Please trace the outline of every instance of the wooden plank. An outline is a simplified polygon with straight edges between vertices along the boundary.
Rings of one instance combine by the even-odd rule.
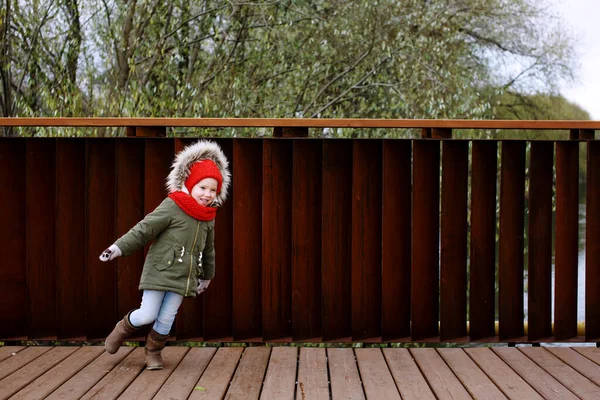
[[[600,388],[588,379],[553,355],[544,348],[540,347],[521,347],[520,350],[522,352],[576,395],[584,399],[596,399],[600,398]]]
[[[577,336],[577,298],[578,276],[578,235],[579,213],[579,142],[556,142],[556,182],[555,269],[554,337],[557,341]]]
[[[331,389],[331,395],[333,400],[357,399],[360,400],[365,399],[365,397],[353,349],[349,348],[327,348],[327,357]]]
[[[78,350],[78,347],[55,347],[38,358],[10,375],[0,380],[0,399],[5,399],[13,395],[47,371]]]
[[[145,366],[145,359],[144,348],[138,347],[133,351],[113,369],[109,372],[81,398],[82,400],[93,399],[116,399],[136,378]]]
[[[529,234],[528,250],[528,340],[532,341],[551,336],[552,332],[551,309],[552,240],[552,218],[553,142],[531,142],[530,165],[529,210],[528,230]]]
[[[194,389],[189,397],[190,400],[203,399],[222,399],[225,394],[238,363],[243,350],[241,347],[223,347],[218,349],[215,355],[195,386],[203,389]]]
[[[116,230],[115,239],[123,235],[144,218],[144,180],[145,146],[144,140],[132,140],[118,139],[116,143]],[[116,260],[117,272],[118,298],[117,307],[118,317],[123,316],[131,310],[139,307],[141,299],[138,287],[144,263],[144,255],[143,251],[137,251],[127,257],[121,257]]]
[[[577,371],[582,375],[586,377],[597,385],[600,385],[600,366],[571,348],[559,347],[546,347],[545,349]]]
[[[578,399],[575,395],[553,377],[522,353],[516,348],[505,348],[495,347],[491,349],[530,385],[545,399]]]
[[[438,348],[438,352],[471,395],[476,399],[508,399],[479,367],[468,356],[463,349],[457,348]]]
[[[86,145],[87,173],[86,177],[87,187],[86,233],[87,245],[86,249],[87,293],[87,326],[86,331],[88,339],[104,339],[114,327],[119,318],[117,314],[117,291],[116,270],[114,264],[107,265],[99,260],[99,254],[116,240],[115,233],[116,193],[115,180],[115,139],[95,139],[87,138]]]
[[[3,360],[0,364],[0,379],[2,379],[16,371],[41,356],[53,348],[49,347],[43,346],[45,347],[28,347],[21,351],[16,353],[16,355],[9,358]]]
[[[65,359],[39,377],[15,394],[11,399],[19,399],[23,400],[30,399],[37,399],[44,398],[69,379],[101,354],[105,350],[99,346],[86,346],[78,349]]]
[[[92,387],[128,355],[135,349],[132,347],[122,347],[113,356],[105,352],[85,367],[74,376],[63,384],[46,398],[51,400],[64,399],[69,400],[75,398],[79,398],[89,391]]]
[[[51,337],[57,335],[56,312],[56,277],[57,273],[56,260],[56,210],[55,206],[56,196],[56,141],[52,139],[41,138],[27,140],[26,173],[26,185],[27,189],[25,225],[36,229],[26,229],[27,250],[25,260],[27,268],[28,318],[28,337],[33,339]],[[40,207],[40,199],[47,199],[45,207]]]
[[[29,117],[6,117],[0,119],[0,126],[69,126],[92,127],[104,126],[137,127],[151,126],[162,127],[280,127],[350,128],[437,128],[460,129],[528,129],[539,130],[600,129],[600,121],[544,120],[484,120],[462,119],[379,119],[327,118],[183,118],[177,117],[169,118],[111,117],[79,118],[65,117],[59,118]]]
[[[203,335],[205,340],[210,340],[227,337],[231,338],[233,334],[233,253],[234,249],[233,234],[234,225],[233,214],[233,197],[234,187],[230,184],[227,201],[218,210],[215,225],[215,256],[217,265],[215,271],[215,279],[211,281],[210,289],[203,294],[204,310]],[[229,170],[234,176],[233,165],[233,139],[221,139],[217,141],[230,163]]]
[[[352,195],[352,141],[338,141],[330,139],[323,141],[322,222],[322,332],[323,340],[331,340],[349,337],[352,333],[351,318],[351,275],[348,270],[351,263],[351,248],[352,240],[351,229]]]
[[[401,396],[405,400],[434,400],[435,396],[424,377],[421,373],[408,349],[400,348],[384,348],[382,350],[387,363]]]
[[[247,347],[244,351],[240,362],[236,370],[230,386],[226,394],[225,399],[230,400],[254,400],[258,399],[269,360],[271,349],[267,347]]]
[[[271,356],[265,377],[263,387],[260,398],[265,400],[270,399],[278,399],[282,400],[294,398],[294,392],[296,377],[298,351],[296,347],[274,347],[271,352]]]
[[[400,395],[380,349],[374,348],[356,348],[355,353],[362,380],[365,393],[367,399],[401,399]]]
[[[186,399],[197,385],[196,384],[208,365],[210,361],[216,352],[216,348],[204,347],[206,348],[193,347],[187,354],[170,376],[166,382],[159,391],[153,398],[157,400]]]
[[[352,340],[362,340],[381,336],[381,283],[382,226],[381,222],[382,214],[382,142],[378,140],[353,140],[353,153],[352,212],[352,246],[351,278],[352,292],[351,300],[352,308]]]
[[[464,350],[467,354],[485,373],[506,396],[512,399],[535,400],[542,398],[534,389],[504,362],[490,349],[481,347],[479,348],[465,348]]]
[[[235,139],[233,143],[233,168],[236,172],[233,176],[233,216],[234,220],[233,241],[234,245],[233,250],[233,318],[234,339],[239,340],[261,336],[262,328],[262,246],[256,243],[256,238],[262,238],[262,197],[256,188],[262,188],[262,141]]]
[[[23,337],[27,335],[27,308],[26,265],[24,261],[26,257],[26,226],[23,222],[26,216],[26,140],[1,138],[0,143],[0,188],[10,188],[11,196],[0,196],[0,240],[3,244],[0,248],[0,257],[3,261],[2,272],[2,279],[0,283],[0,338]]]
[[[291,184],[292,166],[292,141],[283,139],[270,139],[263,142],[262,231],[262,335],[264,340],[278,339],[291,336],[291,246],[292,188]]]
[[[600,337],[600,293],[597,289],[600,285],[600,203],[598,200],[600,197],[600,142],[590,141],[586,143],[588,147],[587,160],[587,188],[586,211],[586,251],[585,266],[586,270],[585,283],[585,337],[586,341],[592,341]]]
[[[321,208],[322,194],[320,182],[322,182],[322,142],[318,140],[294,140],[293,146],[292,209],[292,336],[295,341],[313,338],[321,336],[321,219]]]
[[[434,348],[411,348],[410,352],[429,384],[434,393],[438,399],[471,399],[471,397],[460,381],[459,381]]]
[[[495,336],[495,272],[496,264],[495,257],[496,235],[497,152],[497,141],[473,141],[472,147],[471,190],[470,272],[470,321],[469,334],[472,340],[475,340]]]
[[[382,239],[382,340],[391,340],[410,336],[411,260],[411,141],[383,141],[383,196]]]
[[[411,277],[411,312],[412,320],[411,335],[413,340],[419,340],[438,336],[439,302],[439,252],[434,249],[439,249],[439,193],[440,179],[439,175],[440,159],[440,151],[439,140],[415,140],[413,144],[413,151],[412,236],[411,246],[412,250]]]
[[[500,210],[499,266],[499,335],[501,340],[520,337],[524,335],[523,281],[524,277],[524,201],[525,179],[525,142],[519,141],[504,141],[502,147]]]
[[[56,141],[56,230],[57,298],[57,334],[59,339],[85,337],[86,314],[85,302],[72,300],[85,298],[86,289],[85,282],[85,262],[86,258],[85,247],[81,245],[81,241],[85,236],[85,139],[63,138]]]
[[[468,141],[444,141],[442,147],[441,229],[440,294],[440,340],[446,340],[467,336],[467,230],[468,186]]]
[[[8,358],[10,358],[17,355],[17,353],[18,353],[26,348],[25,346],[1,346],[0,349],[0,362]]]
[[[304,347],[300,349],[296,394],[296,400],[317,399],[329,400],[330,396],[329,391],[328,373],[326,355],[326,350],[323,348],[308,348]]]
[[[160,370],[152,370],[144,369],[142,373],[133,381],[119,397],[119,399],[151,399],[158,391],[173,372],[190,349],[186,347],[166,346],[162,353],[164,368]]]
[[[573,347],[572,349],[576,351],[592,361],[596,362],[595,363],[600,365],[600,348],[592,347]]]

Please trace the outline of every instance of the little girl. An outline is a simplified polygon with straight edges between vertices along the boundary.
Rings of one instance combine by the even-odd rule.
[[[163,368],[161,352],[164,347],[179,307],[185,297],[193,297],[205,291],[214,275],[215,262],[214,239],[214,222],[217,208],[225,201],[230,181],[227,159],[218,145],[209,141],[199,141],[183,150],[176,156],[167,180],[168,195],[158,207],[101,254],[100,260],[106,262],[122,255],[126,256],[141,248],[152,239],[157,239],[151,246],[145,261],[139,287],[143,292],[140,308],[129,312],[115,327],[105,341],[105,348],[108,353],[115,354],[126,338],[133,336],[140,327],[155,322],[148,336],[145,347],[147,368],[151,370]]]

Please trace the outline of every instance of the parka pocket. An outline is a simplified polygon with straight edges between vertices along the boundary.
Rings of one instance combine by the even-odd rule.
[[[175,256],[175,251],[173,248],[169,248],[165,250],[165,254],[164,255],[158,263],[156,263],[156,268],[161,271],[171,267],[175,262],[176,254]]]

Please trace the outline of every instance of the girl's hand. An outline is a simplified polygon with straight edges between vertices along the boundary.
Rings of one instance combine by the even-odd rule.
[[[118,246],[117,246],[113,244],[110,247],[103,251],[103,252],[99,257],[101,261],[105,262],[110,261],[122,255],[122,253]]]
[[[212,280],[205,280],[199,279],[198,282],[197,290],[196,291],[198,295],[204,292],[208,287],[211,281]]]

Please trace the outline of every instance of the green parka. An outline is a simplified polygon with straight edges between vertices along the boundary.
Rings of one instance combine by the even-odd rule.
[[[125,257],[140,249],[151,240],[157,238],[151,246],[146,258],[139,286],[139,290],[157,290],[174,292],[187,297],[195,297],[198,279],[212,279],[215,274],[214,221],[200,221],[191,217],[181,210],[177,204],[170,198],[166,198],[154,211],[150,213],[140,222],[115,242]]]
[[[213,279],[215,274],[214,221],[200,221],[187,214],[168,196],[160,205],[140,222],[115,242],[124,257],[141,248],[152,239],[157,239],[151,246],[146,258],[139,286],[139,290],[156,290],[176,292],[186,297],[195,297],[199,278],[204,280]],[[184,184],[194,163],[207,159],[213,160],[221,172],[222,180],[221,188],[211,207],[221,206],[226,199],[231,179],[227,159],[216,142],[201,140],[187,147],[177,154],[166,183],[168,193],[183,191],[189,194]]]

